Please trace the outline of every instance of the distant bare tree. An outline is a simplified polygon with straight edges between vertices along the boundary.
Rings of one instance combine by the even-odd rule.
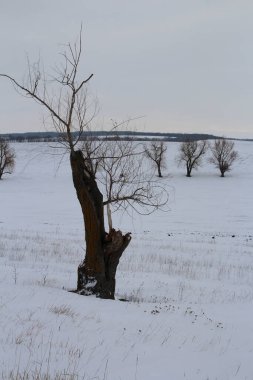
[[[165,155],[167,148],[167,147],[163,141],[155,141],[153,142],[152,142],[148,145],[144,145],[144,150],[147,157],[152,161],[154,166],[157,168],[159,178],[163,176],[162,175],[161,169],[166,167]]]
[[[221,174],[221,177],[224,177],[226,172],[231,170],[231,167],[233,163],[237,160],[239,156],[237,151],[235,150],[234,149],[234,142],[224,138],[222,139],[215,140],[213,144],[210,149],[211,149],[212,156],[210,157],[209,162],[215,165],[215,167],[219,169]]]
[[[179,165],[185,165],[186,167],[187,172],[186,176],[191,178],[191,175],[192,169],[196,169],[201,165],[203,156],[206,152],[208,147],[207,141],[205,140],[199,141],[195,141],[187,140],[189,141],[182,142],[179,147],[179,153],[176,159]]]
[[[1,138],[0,139],[0,180],[1,180],[3,175],[6,174],[11,174],[13,171],[15,164],[15,154],[14,150],[10,147],[9,142]]]
[[[61,142],[70,154],[70,162],[73,182],[81,208],[84,222],[86,246],[85,258],[78,268],[77,293],[85,295],[93,294],[98,297],[114,299],[116,271],[121,257],[131,240],[131,233],[124,234],[119,230],[113,229],[109,221],[109,232],[105,230],[104,209],[108,204],[126,207],[144,206],[146,213],[156,209],[167,201],[162,196],[162,189],[151,181],[151,171],[145,171],[140,154],[127,145],[110,143],[105,149],[99,143],[95,143],[92,139],[85,141],[82,147],[80,145],[84,130],[89,129],[90,123],[94,115],[93,111],[90,115],[87,94],[87,84],[92,77],[92,74],[84,79],[80,74],[80,64],[82,48],[81,32],[78,41],[74,44],[67,44],[66,51],[62,53],[63,63],[56,68],[54,76],[46,76],[40,68],[40,64],[32,65],[28,64],[28,70],[27,81],[23,84],[7,74],[0,74],[0,77],[6,78],[20,91],[27,97],[31,98],[45,108],[56,131],[61,132]],[[77,135],[72,133],[77,130]]]

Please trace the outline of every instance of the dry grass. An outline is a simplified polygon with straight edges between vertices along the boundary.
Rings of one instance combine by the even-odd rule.
[[[8,374],[2,374],[2,380],[79,380],[78,375],[74,374],[64,373],[66,372],[60,373],[56,373],[53,377],[49,374],[43,374],[37,371],[33,372],[27,372],[27,371],[20,373],[22,372],[16,371],[12,371]]]
[[[59,306],[51,306],[49,309],[49,311],[59,316],[66,316],[72,318],[74,318],[76,314],[69,306],[65,305],[61,305]]]

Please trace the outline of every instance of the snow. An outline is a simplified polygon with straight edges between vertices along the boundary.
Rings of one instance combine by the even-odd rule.
[[[16,173],[0,181],[0,374],[4,380],[17,374],[27,374],[32,378],[37,375],[60,379],[137,380],[211,380],[252,379],[253,321],[253,211],[251,190],[253,186],[253,163],[252,142],[235,142],[241,158],[225,178],[220,178],[216,169],[206,162],[191,178],[186,178],[184,168],[178,168],[174,162],[179,144],[170,142],[168,146],[166,174],[162,181],[168,186],[170,197],[167,213],[160,211],[145,217],[114,214],[114,225],[126,232],[132,231],[132,241],[120,263],[117,278],[117,298],[125,298],[128,302],[104,300],[76,295],[66,290],[75,288],[77,267],[84,255],[84,237],[82,215],[75,195],[67,155],[63,156],[43,143],[13,143],[17,158]]]

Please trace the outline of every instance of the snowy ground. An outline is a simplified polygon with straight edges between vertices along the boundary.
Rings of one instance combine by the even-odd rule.
[[[117,278],[117,298],[127,298],[130,302],[111,301],[79,296],[66,291],[76,286],[76,269],[84,254],[82,218],[73,188],[67,157],[59,164],[60,156],[48,153],[46,144],[14,144],[17,156],[17,166],[14,174],[0,181],[0,377],[17,379],[17,373],[28,374],[32,378],[37,374],[59,379],[134,380],[247,380],[253,380],[253,326],[252,322],[253,304],[253,209],[251,192],[253,187],[253,143],[236,142],[241,159],[223,180],[214,168],[206,164],[189,179],[185,177],[184,169],[176,167],[174,159],[178,146],[176,142],[168,145],[167,160],[168,166],[164,180],[169,185],[170,197],[168,213],[159,212],[148,217],[115,215],[115,226],[133,233],[132,242],[121,261]]]

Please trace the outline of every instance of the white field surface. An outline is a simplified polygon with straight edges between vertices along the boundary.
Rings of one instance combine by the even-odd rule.
[[[25,143],[13,144],[17,155],[16,173],[0,181],[0,378],[18,379],[17,373],[24,375],[24,379],[43,378],[47,379],[124,380],[253,380],[253,207],[252,200],[253,176],[253,142],[235,142],[241,158],[225,179],[220,178],[216,169],[206,163],[190,178],[186,178],[184,168],[177,168],[174,159],[178,146],[177,142],[168,144],[166,177],[162,180],[169,185],[170,197],[168,213],[158,212],[147,217],[114,215],[114,225],[126,232],[132,231],[132,241],[121,260],[117,276],[117,298],[127,298],[129,302],[104,300],[76,295],[67,291],[76,286],[76,269],[84,254],[83,221],[73,186],[67,157],[63,159],[59,168],[59,156],[44,153],[49,150],[46,144]]]

